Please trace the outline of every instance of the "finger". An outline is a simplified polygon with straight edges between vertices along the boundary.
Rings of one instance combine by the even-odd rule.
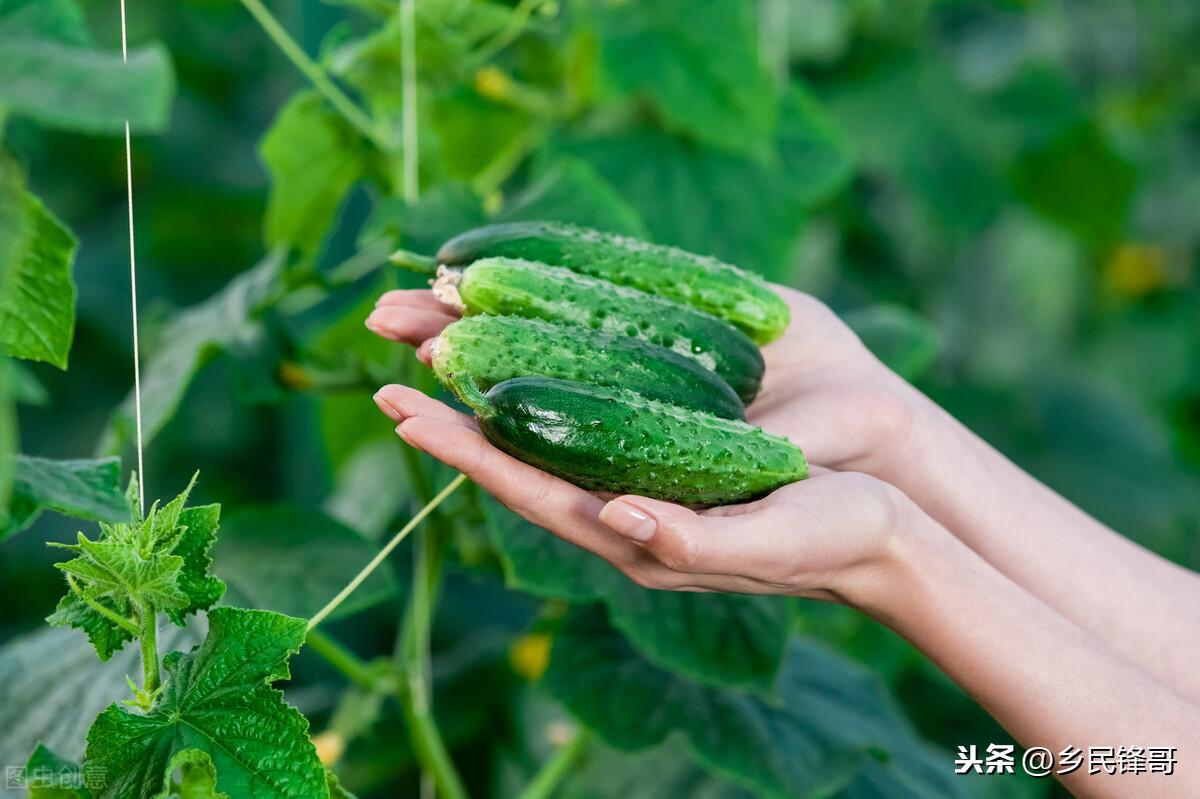
[[[400,289],[386,292],[376,301],[376,307],[407,307],[444,313],[455,317],[459,316],[459,312],[451,306],[439,301],[429,289]]]
[[[399,426],[398,433],[406,442],[464,473],[508,507],[527,519],[566,540],[602,557],[621,568],[639,559],[640,554],[634,545],[614,534],[598,521],[598,513],[604,502],[586,491],[507,455],[491,445],[478,433],[442,419],[417,415],[410,417]]]
[[[398,423],[416,416],[428,417],[459,426],[468,430],[477,430],[477,425],[472,417],[454,410],[448,406],[416,389],[401,384],[393,384],[382,387],[373,397],[378,407],[390,418]]]
[[[599,516],[606,525],[635,542],[672,570],[697,577],[692,583],[710,586],[710,581],[697,575],[722,575],[746,577],[774,586],[820,585],[828,576],[872,556],[874,545],[893,525],[895,508],[884,484],[863,475],[836,473],[792,484],[761,501],[754,510],[735,516],[701,515],[681,506],[637,496],[624,496],[606,505]]]
[[[435,338],[430,338],[421,343],[417,350],[416,355],[421,362],[428,366],[432,365],[433,349],[432,349]]]
[[[408,343],[416,346],[428,339],[437,335],[448,325],[455,321],[457,317],[439,311],[401,306],[386,306],[374,309],[365,321],[366,327],[376,334],[388,339]]]

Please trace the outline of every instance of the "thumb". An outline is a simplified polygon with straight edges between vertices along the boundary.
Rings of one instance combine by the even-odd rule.
[[[739,517],[704,516],[680,505],[633,495],[626,495],[608,502],[600,512],[600,521],[615,532],[636,543],[649,552],[661,563],[674,571],[686,573],[723,573],[727,571],[730,552],[721,542],[733,539],[728,528],[742,526]]]

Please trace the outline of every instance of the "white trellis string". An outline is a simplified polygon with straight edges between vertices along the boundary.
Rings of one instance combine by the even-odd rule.
[[[125,123],[125,148],[127,180],[127,200],[129,233],[130,279],[134,380],[134,393],[138,502],[140,515],[145,513],[145,481],[144,477],[140,369],[140,360],[134,227],[130,124],[127,117]],[[125,0],[120,0],[121,34],[123,64],[128,64],[126,16]]]

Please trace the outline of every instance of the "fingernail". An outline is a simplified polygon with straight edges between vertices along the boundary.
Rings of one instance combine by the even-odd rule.
[[[403,420],[406,416],[383,396],[381,391],[372,396],[374,401],[382,412],[390,418],[397,421]]]
[[[656,530],[656,521],[652,517],[628,502],[621,500],[610,501],[601,511],[599,517],[604,524],[616,532],[632,540],[643,543],[649,540],[654,534]]]

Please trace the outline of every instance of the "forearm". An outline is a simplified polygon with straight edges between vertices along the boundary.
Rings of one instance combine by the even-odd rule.
[[[1024,472],[919,393],[905,385],[912,411],[911,432],[872,466],[871,471],[901,489],[927,513],[948,528],[999,571],[1101,641],[1166,684],[1196,701],[1200,696],[1200,594],[1200,578],[1116,534]]]
[[[1178,747],[1178,763],[1172,776],[1144,774],[1087,775],[1087,765],[1060,778],[1080,796],[1200,796],[1200,709],[1114,655],[1105,646],[999,573],[935,523],[916,512],[880,574],[862,584],[872,587],[850,601],[909,639],[990,712],[1023,746],[1043,746],[1055,753],[1071,745],[1086,752],[1090,746]]]

